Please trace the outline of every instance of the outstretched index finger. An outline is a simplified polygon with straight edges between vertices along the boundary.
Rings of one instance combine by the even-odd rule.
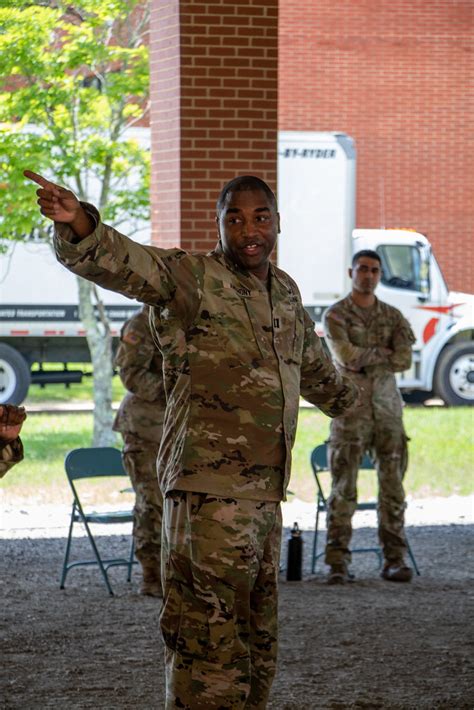
[[[53,192],[57,195],[59,195],[59,187],[42,176],[34,172],[26,169],[23,173],[25,177],[31,180],[45,189],[49,190]]]

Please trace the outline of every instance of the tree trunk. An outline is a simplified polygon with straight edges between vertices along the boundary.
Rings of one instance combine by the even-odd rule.
[[[93,446],[114,446],[116,442],[116,436],[112,429],[113,418],[112,401],[112,380],[113,372],[112,349],[112,337],[109,324],[95,286],[81,277],[77,277],[79,300],[79,313],[86,332],[86,337],[90,352],[93,369],[94,419]]]

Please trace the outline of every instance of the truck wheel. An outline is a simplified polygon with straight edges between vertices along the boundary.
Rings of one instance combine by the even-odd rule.
[[[0,404],[7,403],[19,405],[23,402],[27,395],[31,379],[30,370],[28,364],[21,354],[8,345],[0,343]]]
[[[435,392],[443,399],[446,404],[451,406],[474,405],[474,343],[458,343],[445,348],[440,357],[437,365],[435,379]]]

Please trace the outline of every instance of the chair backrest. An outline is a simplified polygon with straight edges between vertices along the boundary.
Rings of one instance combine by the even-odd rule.
[[[327,457],[327,451],[328,447],[326,443],[324,443],[314,448],[311,454],[311,463],[313,470],[315,473],[329,470],[329,467]],[[359,467],[361,469],[374,469],[375,465],[374,463],[367,453],[365,453],[362,461]]]
[[[121,452],[117,449],[110,447],[76,448],[67,454],[65,461],[65,467],[67,475],[70,481],[84,478],[114,476],[127,476],[123,466]]]

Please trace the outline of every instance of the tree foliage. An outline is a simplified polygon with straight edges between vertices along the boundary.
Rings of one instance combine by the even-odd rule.
[[[32,169],[73,190],[80,199],[97,205],[104,221],[131,234],[149,218],[149,152],[132,131],[145,120],[148,109],[149,76],[147,39],[148,27],[148,3],[144,0],[95,0],[24,2],[0,0],[0,130],[0,251],[7,240],[25,240],[33,231],[47,239],[50,225],[40,216],[34,197],[34,188],[23,176],[23,169]],[[94,445],[113,444],[111,399],[112,361],[112,342],[111,329],[96,288],[89,282],[78,279],[79,306],[94,369]]]
[[[0,10],[0,76],[4,78],[0,90],[0,236],[5,239],[23,239],[32,229],[44,226],[32,196],[32,187],[22,176],[23,169],[30,168],[43,173],[73,190],[81,199],[93,201],[101,210],[104,220],[119,227],[126,220],[128,232],[133,230],[133,225],[149,216],[149,154],[129,130],[140,124],[148,110],[149,73],[147,40],[148,24],[148,8],[146,3],[135,0],[82,0],[72,3],[57,0],[49,2],[2,3]]]

